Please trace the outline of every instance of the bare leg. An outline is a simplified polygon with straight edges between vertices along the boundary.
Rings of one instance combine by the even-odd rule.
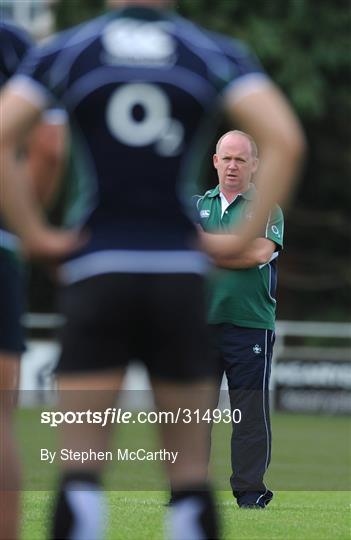
[[[52,539],[85,538],[100,540],[104,537],[104,531],[106,526],[105,507],[105,498],[101,485],[101,472],[105,462],[93,459],[84,461],[67,460],[63,464],[61,483],[58,491],[53,519],[52,532]],[[102,412],[114,406],[123,378],[123,371],[115,370],[85,374],[60,376],[59,381],[60,395],[59,410],[63,412],[71,411],[78,412]],[[83,423],[63,424],[62,429],[61,448],[66,448],[74,452],[105,451],[108,447],[111,430],[111,423],[103,427],[99,424],[87,422],[85,417]]]
[[[2,463],[0,469],[0,538],[4,540],[10,540],[17,539],[19,535],[20,491],[20,483],[21,479],[20,470],[20,464],[17,452],[17,447],[13,432],[12,418],[14,407],[16,406],[19,372],[19,356],[12,354],[0,353],[0,420],[1,432],[0,436],[1,446],[1,457]]]
[[[212,495],[207,482],[208,472],[208,461],[210,445],[210,421],[203,420],[204,415],[212,410],[216,403],[217,394],[215,381],[211,380],[195,383],[181,384],[154,380],[153,385],[156,403],[160,411],[172,411],[175,418],[179,410],[179,421],[175,423],[161,423],[160,427],[164,445],[167,451],[178,452],[176,460],[167,462],[167,470],[171,486],[171,503],[166,516],[166,527],[167,537],[171,540],[202,540],[217,538],[218,534],[217,519]]]
[[[60,395],[58,409],[61,411],[103,411],[109,407],[113,407],[116,401],[118,392],[121,387],[123,379],[123,371],[114,369],[103,372],[97,372],[86,374],[60,376],[58,380]],[[91,449],[95,451],[104,450],[107,448],[111,431],[111,425],[106,425],[103,429],[100,424],[83,422],[83,424],[64,424],[62,430],[62,439],[61,444],[62,448],[67,448],[77,451],[83,451]],[[100,470],[103,462],[85,462],[85,463],[65,461],[63,464],[63,469],[78,468]]]
[[[153,386],[156,403],[159,410],[172,411],[176,414],[179,408],[181,419],[189,419],[188,413],[184,410],[191,410],[191,422],[187,423],[180,421],[176,423],[161,423],[160,428],[165,448],[170,451],[179,451],[178,456],[174,464],[168,463],[168,474],[172,487],[177,488],[187,485],[203,483],[207,482],[208,460],[210,441],[210,424],[205,421],[198,421],[193,411],[199,409],[200,419],[206,410],[213,408],[216,398],[216,384],[212,381],[188,384],[175,383],[153,380]]]

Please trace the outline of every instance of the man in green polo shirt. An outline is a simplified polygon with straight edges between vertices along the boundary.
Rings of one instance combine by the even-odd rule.
[[[249,243],[244,251],[235,255],[230,254],[230,234],[235,234],[235,229],[252,218],[257,202],[255,187],[251,180],[259,165],[257,146],[248,134],[238,131],[230,131],[219,139],[213,161],[218,174],[219,185],[196,199],[204,246],[217,265],[210,278],[209,322],[214,335],[215,346],[220,355],[223,369],[227,377],[232,410],[241,409],[242,421],[234,427],[231,443],[232,465],[231,488],[239,506],[245,508],[264,508],[273,497],[273,493],[265,487],[263,478],[270,461],[271,449],[271,438],[268,391],[274,335],[276,301],[275,297],[277,273],[276,268],[277,258],[283,244],[283,214],[278,206],[271,211],[261,235]]]

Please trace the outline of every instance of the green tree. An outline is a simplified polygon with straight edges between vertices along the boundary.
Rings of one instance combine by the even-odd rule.
[[[90,18],[98,15],[104,11],[104,2],[101,0],[62,0],[55,4],[56,20],[56,28],[59,30],[76,25]]]

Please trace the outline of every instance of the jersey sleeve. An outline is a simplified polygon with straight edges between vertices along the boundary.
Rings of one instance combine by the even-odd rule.
[[[280,207],[276,206],[274,210],[272,211],[269,219],[267,224],[265,236],[268,239],[273,241],[277,245],[279,249],[283,248],[284,224],[284,220],[283,213]]]
[[[57,102],[64,102],[64,95],[73,83],[72,74],[75,65],[79,60],[80,55],[96,37],[96,31],[105,25],[105,17],[103,16],[97,20],[86,22],[55,35],[42,45],[32,48],[21,65],[17,75],[11,82],[12,90],[20,94],[29,101],[40,108],[47,108]]]
[[[51,106],[59,97],[56,91],[55,86],[52,81],[51,70],[58,53],[49,53],[39,47],[35,47],[29,53],[24,60],[15,76],[10,83],[12,90],[21,95],[35,106],[39,108],[46,108]]]
[[[59,101],[66,88],[68,72],[65,47],[71,36],[72,31],[67,31],[56,35],[43,45],[33,47],[26,56],[15,76],[10,82],[12,91],[19,94],[39,108],[48,108]]]
[[[193,222],[197,224],[201,224],[200,212],[201,208],[201,202],[203,198],[201,195],[195,195],[191,197],[192,214],[192,218]]]
[[[0,86],[2,86],[17,70],[22,60],[32,46],[34,46],[28,35],[22,30],[6,23],[0,23]]]
[[[255,90],[270,83],[270,79],[266,73],[255,53],[244,43],[238,40],[232,39],[222,36],[218,37],[218,44],[227,62],[227,67],[226,74],[223,69],[223,83],[222,92],[225,97],[229,92],[231,95],[236,93],[241,95]]]

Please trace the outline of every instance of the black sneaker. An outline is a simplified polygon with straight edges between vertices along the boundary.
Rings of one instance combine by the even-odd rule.
[[[267,489],[266,491],[262,492],[242,492],[237,498],[237,503],[240,508],[249,509],[264,509],[269,503],[273,497],[273,492]]]

